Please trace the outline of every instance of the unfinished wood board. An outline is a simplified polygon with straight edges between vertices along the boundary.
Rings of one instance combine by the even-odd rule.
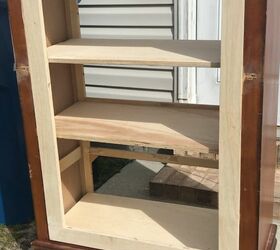
[[[61,173],[62,185],[62,189],[64,209],[64,213],[68,211],[75,204],[80,200],[83,195],[83,191],[80,178],[80,170],[79,165],[75,164]],[[49,233],[55,233],[53,232],[49,231],[51,232]]]
[[[88,192],[93,192],[94,190],[93,175],[92,166],[92,162],[90,154],[90,142],[88,141],[81,141],[82,156],[81,173],[81,177],[83,184],[83,190],[85,195]]]
[[[63,226],[63,203],[59,164],[59,160],[57,144],[57,139],[55,135],[55,131],[54,112],[49,67],[46,48],[46,39],[44,29],[45,30],[42,9],[42,1],[34,0],[22,0],[21,3],[23,16],[23,20],[25,25],[25,36],[27,44],[28,56],[28,64],[31,80],[33,97],[36,119],[36,124],[40,153],[40,157],[43,177],[44,193],[46,201],[46,209],[48,220],[48,224],[57,227]]]
[[[104,103],[96,101],[90,102],[80,102],[67,109],[55,117],[56,125],[56,130],[58,138],[81,140],[129,145],[135,145],[160,148],[178,149],[182,149],[186,151],[209,152],[218,152],[219,117],[218,110],[204,109],[192,109],[185,106],[181,108],[164,107],[156,106],[145,106],[129,104],[122,104]]]
[[[218,169],[210,169],[199,167],[190,166],[182,165],[168,164],[160,170],[160,171],[150,182],[150,194],[157,197],[178,201],[190,204],[197,204],[197,205],[213,207],[218,208]]]
[[[111,157],[128,159],[132,160],[136,159],[139,160],[154,161],[166,163],[172,163],[188,165],[195,166],[204,166],[204,167],[217,169],[218,167],[218,161],[216,160],[211,159],[207,159],[196,157],[176,155],[171,155],[155,153],[141,152],[122,150],[103,148],[91,148],[90,152],[93,156],[97,155],[98,156]]]
[[[189,40],[182,41],[174,40],[122,40],[84,39],[71,39],[48,48],[48,54],[49,62],[54,63],[88,64],[101,64],[146,65],[171,66],[198,67],[220,67],[220,41],[215,41],[197,40],[193,41]]]
[[[82,148],[78,147],[66,156],[60,160],[60,171],[62,172],[69,168],[71,166],[75,163],[78,162],[81,158],[81,149]]]
[[[220,115],[220,134],[219,175],[219,185],[220,189],[219,196],[219,249],[227,249],[232,250],[239,249],[240,239],[240,201],[241,169],[241,144],[242,108],[243,70],[244,32],[245,4],[246,0],[235,0],[231,1],[224,1],[222,7],[222,31],[221,82]]]
[[[94,233],[107,236],[110,239],[112,246],[105,249],[118,249],[114,245],[114,238],[121,238],[132,242],[132,246],[135,241],[135,248],[139,242],[148,243],[148,244],[162,246],[162,249],[218,249],[218,215],[216,210],[198,208],[181,205],[120,197],[107,195],[93,194],[90,193],[85,196],[66,214],[65,219],[66,227],[76,230]],[[91,239],[88,243],[92,247],[101,247],[95,245]],[[158,248],[144,248],[142,249],[159,249]]]

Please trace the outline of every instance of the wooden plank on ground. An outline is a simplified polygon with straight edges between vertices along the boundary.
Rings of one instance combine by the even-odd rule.
[[[166,199],[175,200],[181,202],[206,206],[214,207],[218,207],[218,170],[214,169],[209,169],[205,168],[181,165],[168,164],[168,165],[161,169],[161,170],[150,182],[150,194],[157,197]]]

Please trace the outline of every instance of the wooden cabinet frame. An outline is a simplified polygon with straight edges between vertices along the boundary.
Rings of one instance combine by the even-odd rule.
[[[275,145],[276,137],[276,117],[280,54],[279,47],[280,21],[278,15],[280,4],[278,0],[226,0],[223,4],[223,19],[221,61],[222,82],[221,87],[221,101],[219,119],[219,177],[220,181],[219,202],[219,249],[274,249],[276,243],[275,236],[276,230],[272,222],[274,178],[274,170],[276,159]],[[20,92],[31,176],[38,235],[38,241],[33,242],[34,249],[87,249],[58,241],[87,246],[90,238],[98,248],[135,249],[171,249],[139,242],[128,242],[118,239],[112,245],[100,236],[64,227],[64,210],[68,211],[81,196],[92,189],[90,163],[90,147],[88,142],[91,138],[85,134],[76,138],[79,142],[61,140],[57,143],[57,132],[56,121],[64,121],[68,114],[73,115],[67,108],[77,102],[81,103],[86,102],[82,76],[82,66],[71,64],[89,60],[79,54],[89,44],[74,43],[75,46],[83,46],[74,57],[80,59],[69,62],[69,58],[61,60],[69,55],[61,49],[65,44],[55,45],[68,39],[79,38],[79,27],[75,2],[71,0],[9,0],[9,5],[19,87]],[[118,60],[112,60],[109,52],[105,62],[103,56],[106,51],[94,57],[97,61],[90,60],[86,62],[155,64],[160,63],[181,66],[217,66],[216,53],[190,58],[185,55],[173,58],[167,50],[167,54],[160,54],[161,58],[152,62],[152,55],[157,55],[157,51],[147,51],[148,57],[142,57],[131,60],[128,54],[118,54]],[[61,166],[67,166],[67,162],[76,164],[71,175],[80,176],[76,181],[82,180],[78,194],[71,193],[70,197],[62,197],[63,189],[61,185],[60,172]],[[179,144],[180,138],[171,133],[167,140],[174,138],[174,149],[190,150],[194,148],[203,153],[212,153],[215,143],[197,143],[190,148],[184,146],[189,144],[184,140]],[[156,105],[155,109],[162,111],[170,108]],[[210,113],[218,110],[212,107],[204,107]],[[50,62],[70,63],[53,66]],[[177,109],[194,110],[189,106]],[[60,8],[65,10],[65,15],[61,15]],[[91,116],[85,112],[84,120]],[[45,17],[42,12],[42,2],[44,6]],[[53,95],[52,89],[56,89],[57,95]],[[70,188],[69,182],[65,176],[65,182]],[[196,51],[192,44],[190,51]],[[57,48],[59,53],[52,54]],[[170,48],[165,43],[163,48]],[[124,104],[129,109],[131,104]],[[170,131],[163,130],[165,135]],[[95,53],[89,48],[90,54]],[[101,141],[106,140],[100,135]],[[49,48],[46,47],[46,37]],[[216,48],[214,44],[210,51]],[[147,129],[146,125],[140,129]]]

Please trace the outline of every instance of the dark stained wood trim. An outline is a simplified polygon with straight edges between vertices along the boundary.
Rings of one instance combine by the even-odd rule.
[[[41,241],[37,240],[32,243],[32,249],[37,250],[99,250],[97,249],[89,248],[85,247],[81,247],[69,244],[61,243],[53,241]]]
[[[266,15],[266,0],[245,0],[245,18],[244,41],[244,77],[242,103],[242,122],[241,155],[241,162],[240,217],[240,250],[254,250],[258,249],[259,206],[260,172],[261,150],[262,120],[263,82],[264,49],[265,45]],[[245,75],[249,75],[253,74],[257,77],[254,79],[247,79]]]
[[[26,42],[24,32],[24,27],[22,17],[21,0],[9,0],[8,3],[11,29],[16,65],[17,76],[20,99],[25,133],[25,139],[27,146],[27,151],[32,190],[34,211],[35,211],[35,217],[37,229],[37,237],[41,240],[48,240],[49,238],[45,205],[43,186],[39,148],[36,130],[36,125],[34,107],[31,86],[31,81],[28,66],[28,60]]]
[[[269,250],[274,248],[276,244],[275,236],[276,226],[272,226],[273,210],[273,198],[276,155],[275,145],[276,141],[276,121],[277,113],[279,68],[280,56],[280,41],[279,37],[280,31],[279,27],[280,19],[279,15],[280,5],[278,0],[246,0],[245,5],[244,62],[244,77],[242,111],[242,128],[241,173],[240,230],[240,249],[245,250],[250,249]],[[250,75],[253,74],[253,79],[246,79],[246,75]]]

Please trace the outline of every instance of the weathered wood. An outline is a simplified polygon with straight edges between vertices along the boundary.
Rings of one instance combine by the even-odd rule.
[[[150,194],[157,197],[185,203],[217,208],[218,206],[218,170],[198,167],[180,165],[168,164],[167,166],[163,167],[160,171],[150,182]]]

